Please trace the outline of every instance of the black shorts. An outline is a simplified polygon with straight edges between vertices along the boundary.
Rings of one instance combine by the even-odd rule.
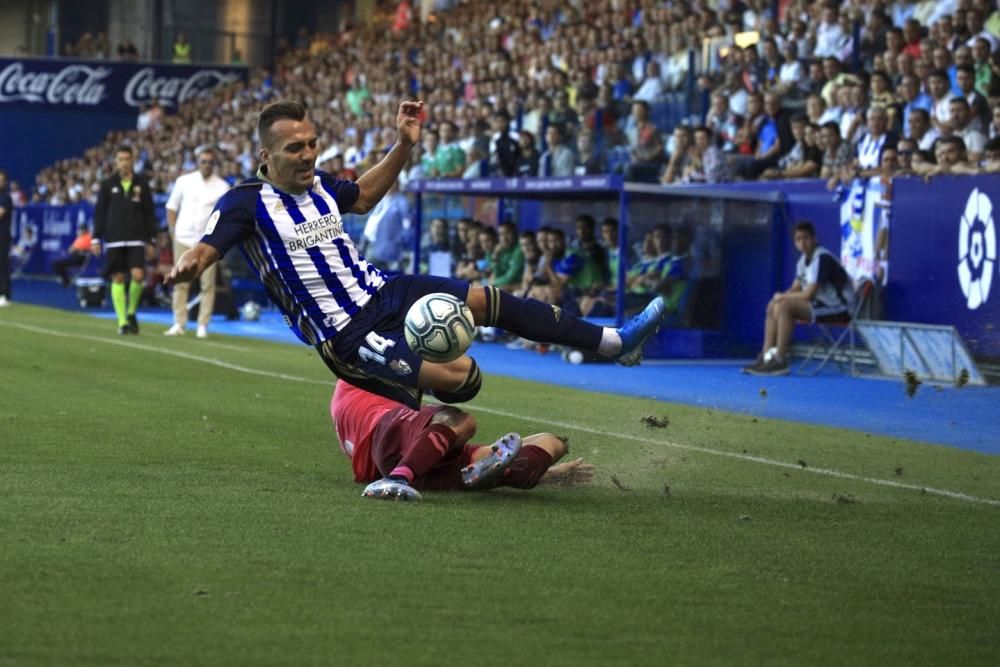
[[[350,323],[334,337],[316,346],[321,358],[336,375],[345,379],[355,386],[402,403],[414,409],[419,408],[422,396],[418,386],[418,377],[422,360],[406,343],[403,331],[403,322],[409,309],[416,300],[430,293],[445,292],[465,302],[470,284],[460,280],[432,276],[403,274],[391,277],[359,312],[353,316]]]
[[[145,269],[145,245],[142,246],[126,246],[107,248],[104,254],[104,272],[105,276],[110,276],[116,274],[128,273],[133,268]]]

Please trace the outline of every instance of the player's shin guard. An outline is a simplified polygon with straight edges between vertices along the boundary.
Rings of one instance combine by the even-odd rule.
[[[522,489],[531,489],[537,485],[544,474],[554,462],[552,456],[543,448],[532,445],[523,446],[514,461],[506,471],[506,475],[503,480],[502,485]]]
[[[413,484],[415,479],[421,478],[446,456],[451,449],[455,446],[457,437],[455,432],[443,424],[430,424],[421,434],[416,443],[407,450],[397,465],[389,474],[389,478],[405,478],[409,484]]]
[[[494,287],[485,286],[487,319],[484,326],[496,326],[533,341],[559,344],[590,351],[596,351],[600,343],[603,331],[602,327],[589,323],[558,307],[533,299],[521,299]]]
[[[434,396],[442,402],[451,404],[467,402],[476,396],[480,390],[482,385],[482,380],[481,373],[475,360],[472,358],[472,365],[465,381],[459,387],[454,390],[449,392],[438,390],[434,390]]]

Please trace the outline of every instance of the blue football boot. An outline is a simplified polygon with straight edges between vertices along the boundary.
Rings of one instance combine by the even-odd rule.
[[[657,296],[639,313],[617,330],[622,342],[622,350],[611,359],[622,366],[633,366],[639,364],[645,342],[659,327],[667,312],[665,302],[661,296]]]

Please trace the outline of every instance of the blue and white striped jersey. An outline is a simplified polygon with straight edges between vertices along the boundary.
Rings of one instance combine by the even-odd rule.
[[[384,284],[384,275],[363,258],[344,229],[340,210],[349,210],[359,196],[358,185],[352,181],[338,180],[326,173],[317,171],[311,188],[299,195],[287,194],[261,178],[250,178],[234,187],[219,200],[210,218],[202,242],[214,246],[222,256],[236,244],[263,282],[270,297],[282,311],[289,327],[305,344],[316,345],[335,336]]]

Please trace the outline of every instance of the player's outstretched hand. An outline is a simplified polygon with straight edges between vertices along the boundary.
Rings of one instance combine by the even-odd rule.
[[[181,255],[169,273],[164,276],[163,281],[164,285],[173,285],[177,283],[189,282],[196,277],[197,269],[197,260],[188,251]]]
[[[554,465],[542,476],[539,483],[551,484],[562,486],[576,486],[588,484],[593,480],[594,472],[594,466],[585,462],[582,457],[571,461]]]
[[[401,103],[397,116],[397,127],[400,138],[414,146],[419,142],[420,138],[424,109],[424,105],[423,101],[405,101]]]

